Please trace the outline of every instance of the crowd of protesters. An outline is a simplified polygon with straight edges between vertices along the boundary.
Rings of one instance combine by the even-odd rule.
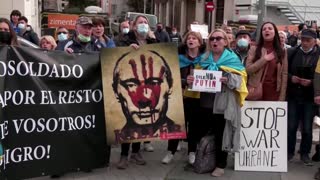
[[[168,33],[162,23],[158,23],[155,32],[151,31],[148,19],[144,16],[140,15],[136,17],[131,26],[129,21],[121,22],[119,35],[113,39],[104,33],[105,21],[101,18],[91,18],[83,16],[76,21],[75,34],[71,35],[66,27],[59,27],[56,31],[56,39],[50,35],[46,35],[40,38],[33,30],[26,17],[17,10],[13,10],[10,16],[10,20],[0,17],[0,44],[13,45],[18,45],[17,35],[47,50],[59,50],[71,53],[94,51],[99,51],[103,48],[111,48],[123,46],[129,46],[136,50],[145,45],[155,43],[177,42],[182,87],[183,91],[183,103],[187,128],[188,154],[188,164],[194,164],[197,145],[208,132],[212,132],[215,137],[217,167],[212,171],[212,176],[218,177],[223,175],[227,162],[228,153],[236,151],[238,144],[230,145],[223,135],[229,132],[225,114],[228,110],[221,110],[219,102],[225,101],[239,119],[241,115],[240,110],[245,97],[240,95],[246,88],[250,94],[251,87],[262,85],[263,95],[260,99],[255,99],[262,101],[288,101],[288,161],[292,160],[296,152],[296,138],[298,129],[300,129],[302,137],[299,149],[301,161],[308,166],[313,165],[310,155],[312,143],[313,118],[318,112],[318,105],[320,105],[320,71],[316,71],[320,53],[319,44],[319,29],[315,23],[309,28],[304,24],[300,24],[297,30],[290,32],[287,28],[283,31],[278,31],[277,26],[271,22],[265,22],[260,29],[259,39],[256,39],[257,33],[248,31],[243,24],[237,30],[229,26],[223,26],[210,32],[207,38],[189,29],[182,38],[176,27],[171,27]],[[223,77],[219,80],[223,83],[222,90],[230,97],[240,96],[241,102],[237,101],[233,98],[224,99],[220,97],[221,93],[203,93],[188,91],[188,87],[193,83],[194,78],[192,74],[194,69],[202,69],[223,72]],[[122,143],[120,158],[117,168],[122,169],[128,168],[129,159],[134,160],[137,165],[145,165],[146,163],[140,150],[141,143]],[[174,155],[179,148],[179,140],[168,140],[168,152],[162,160],[163,164],[168,164],[174,159]],[[154,150],[150,142],[144,142],[146,149]],[[197,114],[205,114],[200,120]],[[132,149],[130,159],[129,155],[130,145]],[[247,81],[247,85],[242,83]]]

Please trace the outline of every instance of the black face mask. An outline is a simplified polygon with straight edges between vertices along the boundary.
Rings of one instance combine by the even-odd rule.
[[[10,45],[11,43],[11,36],[10,32],[0,31],[0,42],[1,44],[5,44]]]

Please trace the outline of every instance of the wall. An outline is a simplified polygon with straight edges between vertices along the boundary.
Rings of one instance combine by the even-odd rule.
[[[29,22],[27,23],[30,24],[33,28],[34,30],[39,36],[40,34],[39,19],[39,15],[38,0],[3,0],[1,1],[0,12],[0,17],[4,17],[10,19],[10,17],[11,11],[16,9],[20,11],[22,14],[22,15],[27,17]]]

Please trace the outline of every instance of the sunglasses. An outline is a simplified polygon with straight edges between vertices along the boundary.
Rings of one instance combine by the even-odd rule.
[[[215,41],[213,40],[219,41],[225,38],[221,37],[221,36],[214,37],[212,36],[208,39],[211,41]]]
[[[58,35],[63,34],[67,34],[67,32],[59,32],[57,33]]]

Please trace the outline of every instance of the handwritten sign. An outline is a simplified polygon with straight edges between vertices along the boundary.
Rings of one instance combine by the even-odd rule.
[[[220,92],[221,90],[221,84],[220,79],[222,76],[222,71],[218,71],[200,70],[194,70],[193,76],[194,74],[194,79],[192,87],[190,90],[192,91],[205,92]]]
[[[240,151],[235,154],[235,170],[244,171],[256,171],[279,172],[287,172],[287,103],[285,102],[250,101],[246,101],[241,110],[242,111],[241,118],[240,147]]]

